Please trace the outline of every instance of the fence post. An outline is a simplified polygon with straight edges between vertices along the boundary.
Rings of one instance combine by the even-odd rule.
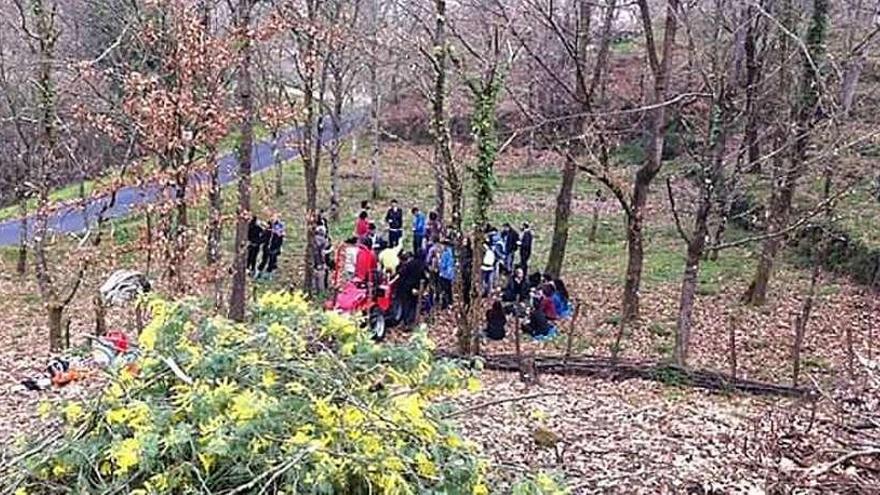
[[[578,318],[581,306],[581,302],[575,298],[574,309],[570,323],[570,327],[567,339],[566,349],[565,354],[563,358],[563,366],[566,365],[572,354],[573,341],[576,325],[576,321]]]

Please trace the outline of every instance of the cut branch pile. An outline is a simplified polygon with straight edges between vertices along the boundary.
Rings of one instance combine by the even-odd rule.
[[[715,371],[684,369],[661,361],[613,359],[608,357],[584,356],[566,359],[558,356],[534,356],[534,367],[537,372],[561,375],[594,376],[617,381],[639,379],[662,382],[673,385],[694,387],[715,391],[743,392],[756,395],[790,397],[798,398],[815,396],[815,389],[798,387],[735,378]],[[486,369],[499,371],[516,372],[520,370],[520,358],[514,354],[497,354],[482,357]],[[465,359],[465,357],[448,351],[440,351],[437,356],[455,359]]]

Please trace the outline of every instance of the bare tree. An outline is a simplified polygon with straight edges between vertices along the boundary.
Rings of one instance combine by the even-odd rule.
[[[819,119],[819,108],[821,92],[823,87],[819,65],[824,57],[829,15],[829,5],[827,0],[815,0],[803,52],[790,38],[790,33],[795,31],[796,21],[795,5],[789,0],[785,0],[781,10],[783,35],[779,47],[782,67],[786,66],[791,45],[795,45],[803,61],[797,97],[791,108],[791,122],[783,121],[777,130],[777,147],[788,151],[784,154],[779,152],[774,160],[774,184],[767,211],[767,226],[769,237],[763,242],[759,263],[752,282],[744,297],[748,304],[761,305],[765,303],[774,262],[784,239],[776,234],[785,230],[790,222],[793,198],[800,181],[806,172],[807,154],[812,132]],[[789,77],[784,70],[780,78],[779,94],[785,102],[791,89]]]
[[[238,202],[232,286],[229,305],[229,317],[236,321],[243,321],[245,317],[246,283],[247,279],[246,264],[249,216],[251,212],[251,175],[254,132],[254,110],[252,73],[252,64],[251,15],[255,0],[239,0],[234,8],[236,33],[238,37],[237,70],[237,88],[236,95],[241,114],[241,121],[239,126],[240,138],[238,144]]]
[[[645,164],[637,171],[633,186],[631,203],[627,220],[627,236],[628,256],[622,310],[622,320],[629,321],[639,318],[641,278],[644,260],[644,218],[650,186],[662,167],[667,107],[666,100],[668,95],[674,45],[678,28],[679,0],[670,0],[666,1],[666,18],[663,33],[663,41],[659,51],[655,41],[652,14],[647,0],[637,0],[645,34],[645,47],[653,82],[653,86],[649,101],[646,153]]]

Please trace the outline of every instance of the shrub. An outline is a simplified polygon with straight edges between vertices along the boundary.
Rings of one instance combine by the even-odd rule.
[[[50,449],[37,449],[0,482],[2,493],[193,493],[400,494],[486,494],[483,465],[473,444],[464,440],[441,418],[445,407],[438,397],[478,385],[475,378],[453,362],[433,361],[432,345],[423,333],[416,333],[407,344],[379,346],[351,318],[313,309],[302,295],[270,293],[263,296],[254,310],[253,321],[246,325],[204,315],[192,304],[151,300],[152,320],[138,339],[143,352],[136,371],[121,370],[91,404],[71,402],[54,413],[64,422],[64,438]]]

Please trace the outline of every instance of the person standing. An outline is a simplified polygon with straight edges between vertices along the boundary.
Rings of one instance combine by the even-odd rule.
[[[401,303],[403,324],[405,329],[411,329],[414,322],[419,302],[419,292],[422,281],[424,277],[424,265],[421,259],[405,252],[401,257],[401,263],[398,269],[399,279],[396,288],[395,298]]]
[[[413,218],[412,222],[413,240],[413,256],[418,257],[420,252],[423,250],[423,243],[426,232],[426,216],[420,211],[418,207],[413,207],[412,212]]]
[[[484,244],[484,254],[481,267],[482,279],[482,291],[483,297],[487,297],[491,293],[494,282],[494,275],[496,266],[496,257],[488,238]]]
[[[375,274],[378,267],[378,260],[372,248],[372,241],[367,237],[358,248],[358,253],[356,257],[355,273],[355,277],[370,284],[375,283]]]
[[[263,257],[259,269],[260,274],[258,278],[264,274],[270,279],[273,277],[274,272],[278,266],[278,258],[281,252],[285,236],[285,230],[284,225],[275,214],[271,224],[268,239],[264,245],[263,252]]]
[[[266,229],[260,223],[256,215],[252,215],[248,227],[248,234],[247,261],[246,267],[250,276],[256,276],[257,259],[263,245],[268,238]]]
[[[358,242],[362,242],[369,234],[369,223],[370,225],[369,216],[367,210],[362,210],[359,214],[355,224],[354,235]]]
[[[504,223],[502,236],[505,248],[504,268],[507,275],[512,274],[515,262],[515,255],[517,250],[518,250],[520,239],[519,233],[508,223]]]
[[[326,216],[324,209],[319,209],[316,220],[316,226],[324,228],[329,240],[329,222]]]
[[[386,214],[385,219],[388,230],[388,243],[389,247],[393,248],[397,246],[401,239],[403,234],[403,214],[402,209],[399,207],[397,199],[392,199],[391,205]]]
[[[491,249],[493,250],[494,258],[494,267],[492,280],[493,284],[493,289],[495,284],[499,279],[501,268],[506,256],[505,249],[505,245],[501,235],[495,226],[490,226],[488,235]]]
[[[377,231],[376,224],[372,221],[368,221],[368,231],[365,239],[369,239],[371,245],[376,249],[379,247],[379,237]]]
[[[425,238],[431,240],[429,239],[439,238],[443,236],[443,226],[438,214],[436,211],[430,211],[428,217]]]
[[[441,308],[445,310],[453,303],[453,282],[455,275],[455,257],[451,241],[448,239],[444,239],[442,245],[442,253],[440,256],[438,275],[439,273],[440,298]]]
[[[426,238],[424,245],[425,247],[423,260],[425,265],[427,284],[427,289],[429,296],[429,305],[432,306],[439,296],[440,290],[439,271],[440,263],[440,259],[442,252],[442,246],[437,236]]]
[[[327,255],[330,250],[330,244],[324,227],[319,225],[316,228],[313,253],[313,266],[314,266],[312,290],[316,293],[321,293],[327,291]]]
[[[529,274],[528,265],[532,252],[533,236],[529,223],[522,223],[522,232],[519,240],[520,264],[527,277]]]

